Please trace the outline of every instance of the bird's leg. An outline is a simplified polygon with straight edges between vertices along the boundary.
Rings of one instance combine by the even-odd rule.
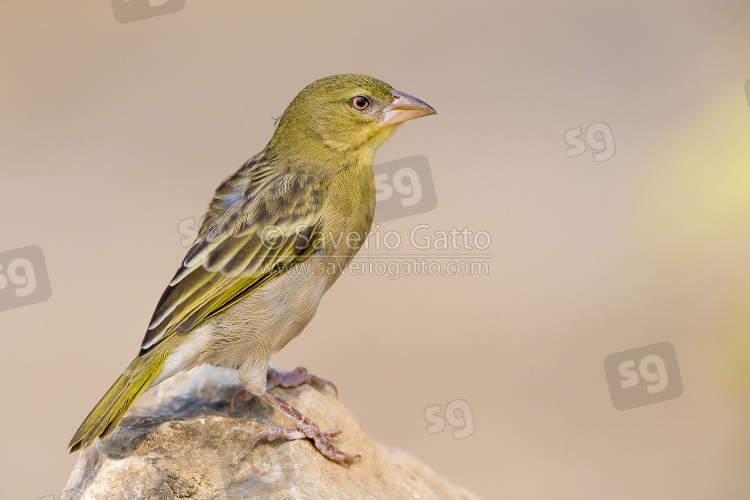
[[[306,437],[312,439],[317,449],[325,456],[331,460],[340,463],[344,462],[348,465],[361,456],[359,453],[355,455],[344,453],[328,442],[328,438],[336,436],[342,432],[338,430],[321,431],[318,426],[290,405],[267,390],[261,397],[268,403],[289,418],[296,424],[297,428],[272,428],[262,431],[256,435],[252,442],[251,449],[261,439],[265,437],[270,441],[280,438],[290,440],[302,439]]]
[[[302,367],[298,367],[292,371],[283,373],[269,367],[267,375],[267,384],[266,391],[278,386],[285,388],[293,388],[304,384],[308,384],[322,390],[328,385],[332,388],[338,398],[338,392],[336,386],[331,382],[308,373],[306,368]],[[244,401],[249,401],[254,395],[242,388],[233,398],[230,405],[230,414],[236,402],[241,396]]]

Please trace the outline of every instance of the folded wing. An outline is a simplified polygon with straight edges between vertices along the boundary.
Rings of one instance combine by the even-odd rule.
[[[202,321],[235,303],[283,271],[310,256],[320,243],[322,207],[325,187],[274,168],[273,160],[259,156],[252,159],[241,169],[218,188],[197,238],[159,301],[141,347],[142,356],[170,335],[187,333]]]

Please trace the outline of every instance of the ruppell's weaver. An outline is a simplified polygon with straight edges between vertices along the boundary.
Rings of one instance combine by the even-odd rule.
[[[283,113],[267,146],[217,188],[197,237],[157,305],[138,354],[83,422],[69,444],[72,453],[113,432],[134,401],[145,391],[177,373],[205,363],[236,369],[245,388],[233,398],[258,396],[293,421],[297,428],[271,428],[258,433],[252,446],[261,438],[311,439],[320,452],[333,461],[350,464],[360,455],[346,454],[327,442],[340,431],[324,431],[268,389],[277,385],[288,387],[308,383],[321,387],[330,383],[299,369],[284,374],[269,369],[269,358],[302,331],[313,317],[324,293],[333,285],[364,242],[372,226],[376,195],[372,166],[374,155],[402,122],[437,113],[431,106],[372,77],[351,74],[326,77],[312,83],[298,94]]]

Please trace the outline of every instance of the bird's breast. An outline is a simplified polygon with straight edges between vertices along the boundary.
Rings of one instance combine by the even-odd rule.
[[[318,258],[326,264],[330,264],[339,269],[343,269],[352,259],[363,245],[371,229],[375,208],[375,200],[376,194],[373,173],[371,164],[356,166],[343,170],[330,182],[323,211],[323,240]]]

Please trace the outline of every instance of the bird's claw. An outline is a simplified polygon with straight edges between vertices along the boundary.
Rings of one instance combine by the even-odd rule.
[[[293,370],[288,372],[282,373],[272,368],[269,368],[267,378],[267,390],[279,386],[285,388],[291,388],[306,384],[311,385],[323,391],[326,386],[330,386],[338,398],[338,391],[336,385],[327,380],[308,373],[307,369],[303,367],[298,367]]]
[[[301,429],[297,428],[289,428],[273,427],[259,432],[254,438],[251,445],[251,450],[261,439],[265,438],[270,442],[279,439],[293,440],[302,439],[307,437]],[[334,430],[322,431],[321,435],[326,438],[332,438],[340,435],[342,431],[337,429],[332,429]]]
[[[233,409],[236,402],[241,396],[243,400],[248,401],[253,398],[253,394],[248,391],[244,389],[243,389],[239,391],[238,391],[232,399],[230,405],[230,415],[233,411]]]
[[[280,372],[272,368],[268,368],[267,379],[267,390],[277,387],[288,388],[294,388],[304,384],[311,385],[320,390],[324,390],[326,386],[330,386],[338,399],[338,391],[336,386],[332,382],[309,373],[305,367],[298,367],[293,370],[288,372]],[[245,401],[249,401],[253,396],[252,392],[242,389],[235,394],[230,403],[230,415],[237,401],[241,398]]]
[[[307,436],[301,428],[289,428],[273,427],[259,432],[253,439],[251,445],[251,450],[261,439],[265,438],[270,442],[278,439],[295,440],[310,437],[313,441],[317,449],[325,456],[333,461],[350,465],[357,459],[361,457],[361,454],[352,454],[344,453],[328,442],[328,438],[332,438],[341,434],[341,430],[336,429],[324,431],[320,431],[312,436]]]

